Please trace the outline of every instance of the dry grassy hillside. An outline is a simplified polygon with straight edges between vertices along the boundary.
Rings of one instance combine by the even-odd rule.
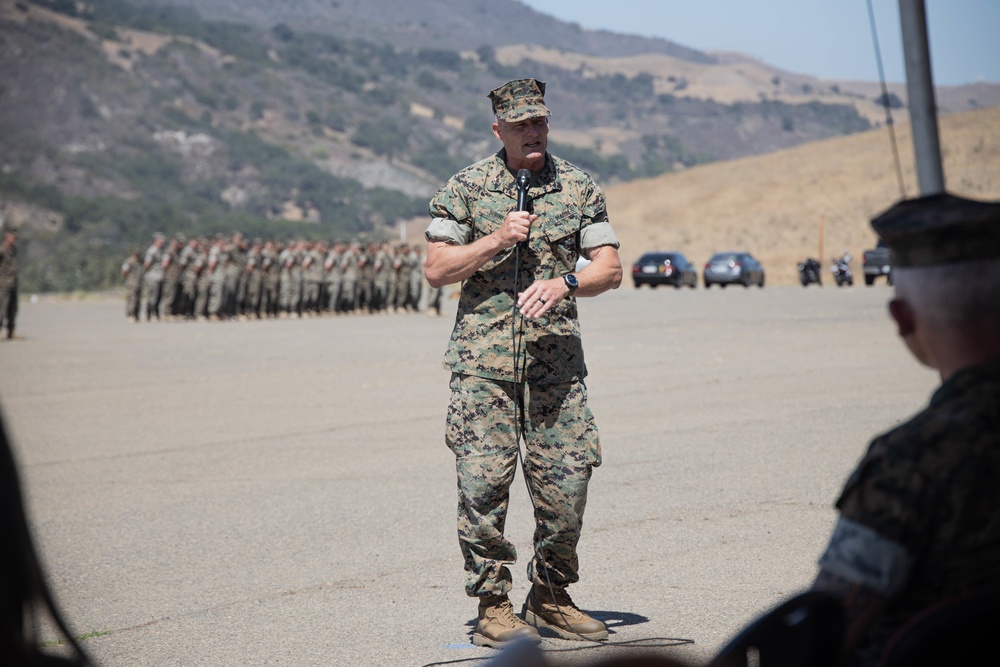
[[[609,211],[622,244],[621,253],[627,276],[632,262],[643,252],[651,250],[680,250],[700,269],[714,251],[745,249],[756,255],[766,267],[768,284],[788,284],[797,281],[796,263],[808,256],[817,256],[822,242],[824,271],[828,271],[831,256],[847,249],[854,255],[853,269],[859,273],[862,250],[875,242],[868,221],[900,199],[887,130],[883,129],[814,143],[761,156],[700,166],[685,171],[608,188]],[[1000,199],[1000,107],[940,117],[941,139],[947,189],[952,193],[976,199]],[[907,196],[916,197],[918,188],[913,162],[909,123],[896,126]]]
[[[746,55],[734,52],[720,51],[709,52],[717,61],[709,63],[687,60],[660,53],[618,57],[601,57],[527,44],[497,48],[497,59],[507,65],[516,66],[525,61],[542,63],[592,76],[621,74],[629,78],[642,74],[651,76],[655,93],[714,100],[726,104],[738,102],[756,103],[764,99],[794,104],[814,102],[850,105],[875,125],[885,121],[885,108],[874,101],[882,94],[880,84],[875,80],[868,81],[830,80],[783,70]],[[937,103],[942,112],[949,113],[1000,105],[1000,88],[993,84],[983,82],[958,86],[940,86],[936,88]],[[903,100],[908,97],[904,82],[888,82],[888,91]]]

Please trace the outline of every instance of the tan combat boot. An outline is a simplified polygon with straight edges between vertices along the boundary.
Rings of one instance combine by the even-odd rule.
[[[564,639],[575,640],[607,640],[608,632],[604,623],[586,614],[577,608],[564,588],[554,588],[551,592],[546,585],[534,584],[529,592],[522,611],[525,621],[531,626],[548,628]]]
[[[540,637],[535,629],[524,622],[515,614],[512,603],[506,595],[500,596],[485,596],[480,598],[478,614],[479,620],[472,637],[473,645],[498,648],[514,640],[525,638],[540,642]]]

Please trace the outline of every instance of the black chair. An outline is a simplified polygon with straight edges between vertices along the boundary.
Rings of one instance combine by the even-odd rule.
[[[1000,628],[1000,588],[992,588],[980,592],[946,600],[932,606],[916,616],[899,629],[886,645],[879,663],[881,667],[914,667],[950,665],[986,665],[997,659],[996,636]]]
[[[808,591],[792,597],[755,620],[728,643],[710,663],[710,667],[832,667],[837,663],[844,632],[844,617],[842,604],[839,599],[828,593],[817,591]]]

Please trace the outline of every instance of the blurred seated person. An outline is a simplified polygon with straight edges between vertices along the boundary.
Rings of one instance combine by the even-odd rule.
[[[0,500],[2,504],[2,520],[3,547],[0,551],[0,651],[0,665],[15,667],[51,667],[88,666],[93,664],[70,633],[55,605],[53,598],[44,578],[41,566],[31,538],[22,499],[20,483],[11,447],[0,414]],[[76,658],[64,658],[42,651],[37,631],[42,614],[46,614],[75,653]]]
[[[845,665],[874,665],[894,632],[920,612],[939,601],[1000,585],[1000,203],[977,202],[945,194],[900,202],[871,222],[875,231],[891,250],[895,293],[888,307],[903,342],[919,362],[939,371],[941,382],[923,412],[873,440],[845,487],[836,505],[840,513],[813,587],[840,596],[846,612]]]

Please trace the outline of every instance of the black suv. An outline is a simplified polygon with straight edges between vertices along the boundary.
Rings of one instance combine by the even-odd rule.
[[[697,281],[697,271],[684,255],[678,252],[653,252],[642,255],[632,268],[632,276],[636,289],[645,284],[653,288],[661,284],[669,284],[677,288],[686,285],[692,288],[696,287]]]
[[[889,285],[893,283],[892,278],[889,249],[884,242],[880,240],[874,249],[865,250],[863,253],[863,268],[865,284],[871,286],[879,276],[885,276]]]

